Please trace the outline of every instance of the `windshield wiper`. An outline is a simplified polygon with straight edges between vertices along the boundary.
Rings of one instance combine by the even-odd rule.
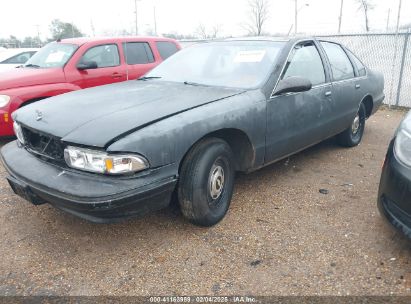
[[[194,82],[186,81],[182,82],[186,85],[199,86],[207,86],[209,85]]]
[[[163,77],[157,76],[143,76],[145,77],[141,77],[136,80],[140,80],[144,81],[148,80],[153,79],[159,79]]]
[[[24,65],[24,67],[41,68],[39,67],[41,66],[34,64],[28,64]]]

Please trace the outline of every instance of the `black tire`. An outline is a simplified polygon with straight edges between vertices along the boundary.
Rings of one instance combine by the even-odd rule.
[[[181,167],[178,189],[178,197],[179,203],[183,216],[195,225],[208,227],[216,224],[223,219],[229,207],[231,201],[234,183],[234,172],[233,155],[230,146],[223,140],[216,138],[207,138],[194,146],[185,159]]]
[[[363,103],[361,103],[358,112],[351,125],[344,131],[337,136],[337,140],[340,145],[346,147],[352,147],[357,146],[361,142],[363,135],[365,127],[366,113],[366,109]],[[358,127],[355,123],[358,118]]]

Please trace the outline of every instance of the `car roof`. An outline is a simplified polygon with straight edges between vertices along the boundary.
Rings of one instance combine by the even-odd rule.
[[[175,40],[173,39],[163,37],[149,36],[123,36],[119,37],[83,37],[73,38],[63,39],[57,42],[74,44],[78,45],[82,45],[87,43],[96,42],[106,43],[111,42],[120,42],[132,40],[133,41],[171,41],[175,42]]]
[[[185,41],[181,41],[182,43],[189,42],[202,42],[206,43],[217,42],[238,41],[257,41],[278,42],[295,43],[299,41],[312,40],[318,40],[318,39],[312,36],[251,36],[247,37],[239,37],[220,39],[205,40]],[[321,39],[321,41],[327,41],[322,39]]]
[[[273,37],[265,36],[252,36],[250,37],[244,37],[228,38],[223,40],[226,41],[266,41],[283,42],[290,41],[290,37],[284,36],[277,36]]]

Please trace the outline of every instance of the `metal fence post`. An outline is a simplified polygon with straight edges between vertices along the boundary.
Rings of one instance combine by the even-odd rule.
[[[392,104],[393,98],[394,78],[395,69],[395,65],[398,51],[398,41],[400,36],[399,35],[398,30],[395,34],[395,39],[394,52],[391,70],[391,74],[390,89],[388,104],[390,109]]]
[[[405,62],[405,58],[406,56],[408,43],[409,37],[411,33],[409,32],[405,34],[405,37],[404,42],[402,55],[400,69],[398,85],[397,91],[396,102],[396,106],[398,106],[399,105],[401,92],[403,76]]]

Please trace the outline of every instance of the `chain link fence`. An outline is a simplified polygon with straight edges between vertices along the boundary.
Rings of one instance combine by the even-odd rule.
[[[327,39],[341,43],[351,50],[370,68],[383,73],[385,81],[385,92],[386,96],[385,103],[391,105],[406,107],[411,108],[411,33],[364,34],[334,35],[320,36],[316,36],[320,39]]]
[[[330,35],[316,36],[319,39],[325,39],[341,43],[354,52],[369,68],[383,73],[385,81],[385,92],[386,96],[384,103],[391,105],[411,108],[411,32],[406,33],[377,33],[355,34]],[[181,45],[185,47],[205,40],[187,40],[185,41],[180,41]]]

